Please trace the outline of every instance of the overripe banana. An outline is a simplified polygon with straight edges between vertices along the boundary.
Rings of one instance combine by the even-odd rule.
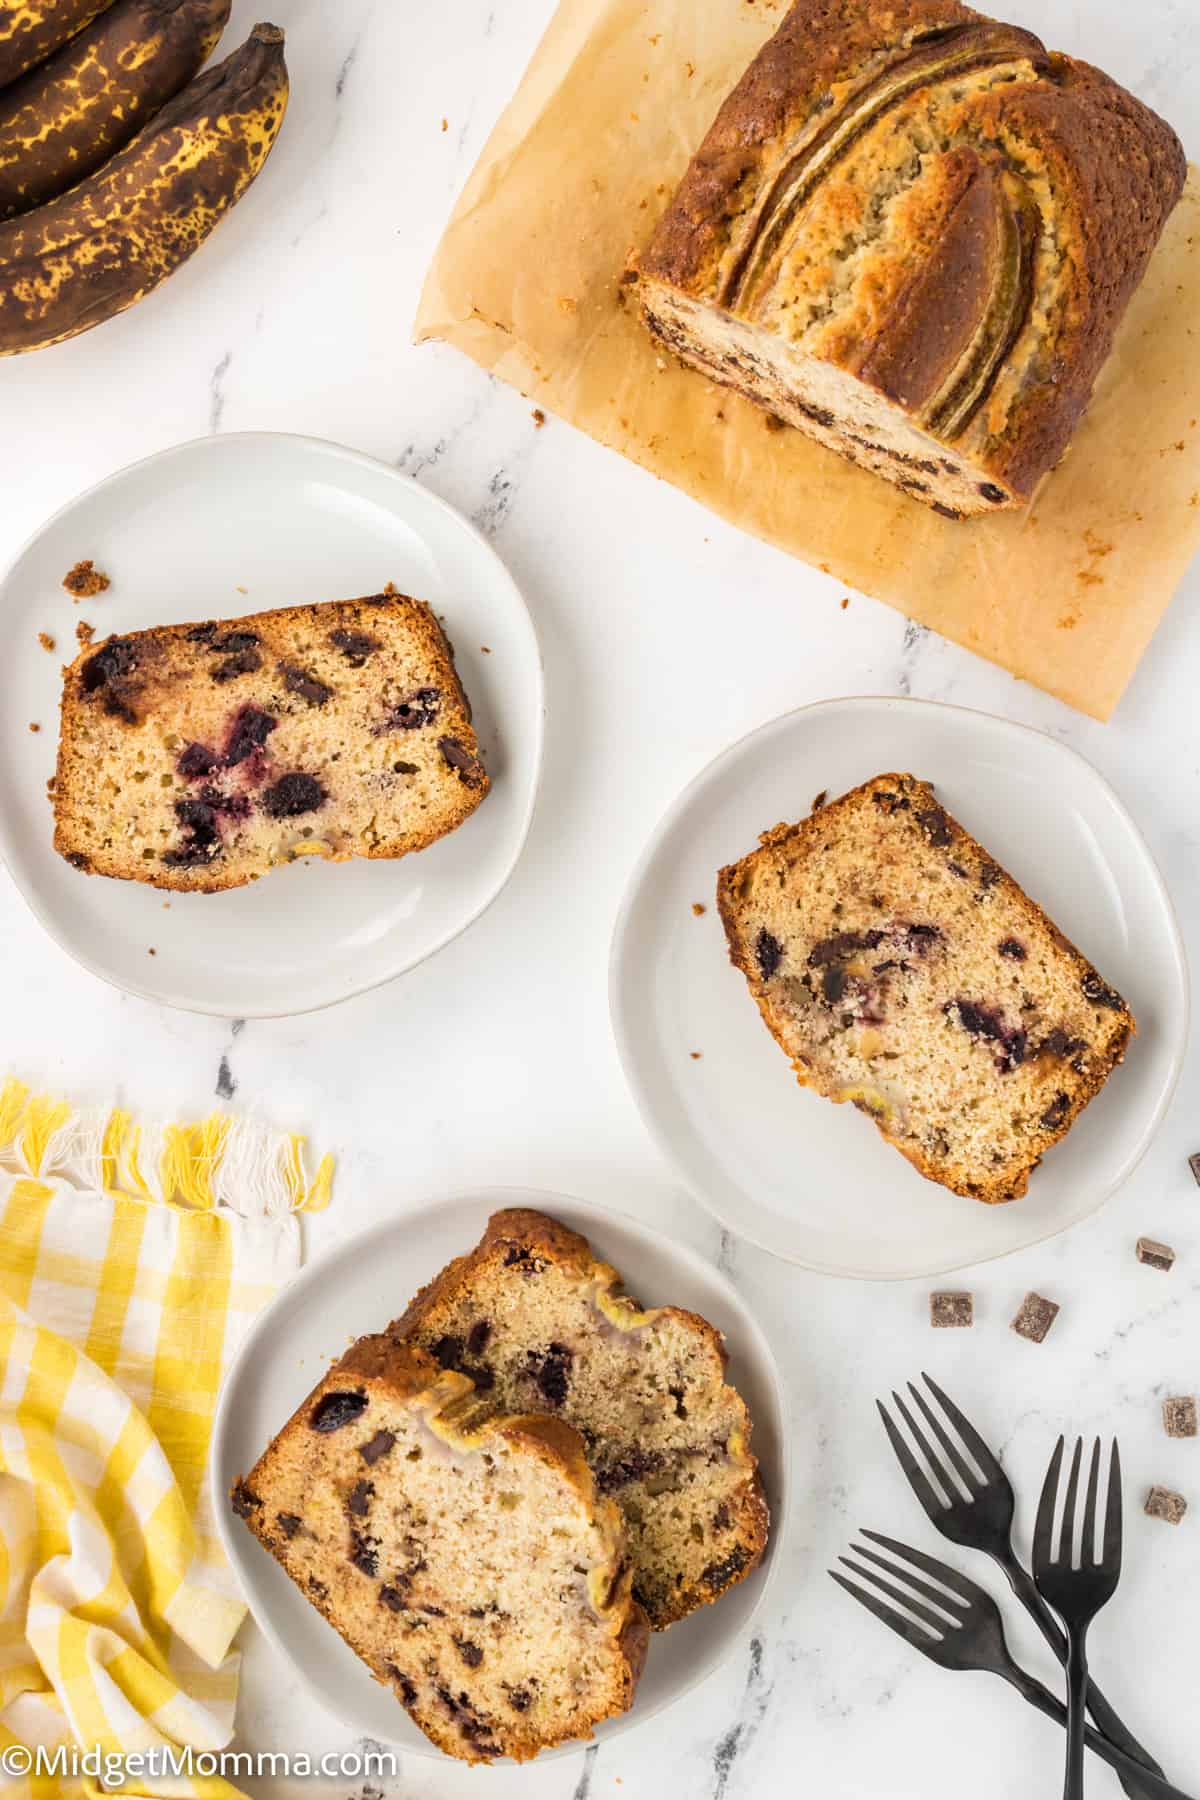
[[[0,93],[0,220],[25,212],[66,191],[102,165],[152,119],[159,109],[195,76],[215,48],[230,14],[231,0],[116,0],[115,4],[39,66]]]
[[[106,9],[112,0],[0,0],[0,87],[15,80],[68,40]]]
[[[182,90],[135,140],[87,180],[33,213],[0,224],[0,355],[29,351],[69,338],[109,319],[149,293],[195,251],[257,176],[276,138],[286,109],[288,86],[281,29],[258,24],[244,46]]]

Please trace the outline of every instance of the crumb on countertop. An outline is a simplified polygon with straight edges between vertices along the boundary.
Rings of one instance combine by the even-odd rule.
[[[706,913],[707,909],[704,903],[697,902],[693,902],[691,908],[693,915],[697,917],[703,916]]]
[[[692,1060],[700,1060],[702,1056],[702,1053],[697,1051],[693,1051],[689,1053]]]
[[[81,646],[87,646],[92,642],[95,634],[95,629],[88,621],[81,619],[77,623],[75,630],[76,639]]]
[[[846,610],[850,603],[849,597],[847,596],[842,598],[840,604],[841,610]]]
[[[63,579],[62,585],[76,600],[95,597],[108,589],[111,585],[110,578],[103,572],[95,568],[94,561],[89,558],[78,561]]]
[[[39,631],[37,635],[37,640],[43,649],[49,653],[53,653],[56,647],[56,641],[52,634],[45,631]]]
[[[448,120],[446,117],[442,117],[441,122],[441,131],[445,133],[448,129]]]
[[[486,645],[481,645],[480,647],[482,654],[491,654],[491,647]]]
[[[28,728],[31,733],[38,733],[41,729],[40,722],[30,721]]]
[[[541,408],[534,408],[531,414],[535,427],[539,429],[543,427],[546,421],[546,416],[544,412]]]
[[[156,956],[156,949],[152,947],[148,947],[148,955],[152,956]]]
[[[236,591],[241,594],[245,595],[249,593],[249,589],[245,586],[241,584],[236,584]]]

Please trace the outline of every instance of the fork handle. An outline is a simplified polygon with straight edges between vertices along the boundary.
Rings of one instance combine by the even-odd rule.
[[[1084,1800],[1084,1754],[1088,1673],[1085,1642],[1085,1627],[1075,1626],[1068,1631],[1067,1688],[1068,1699],[1067,1744],[1064,1790],[1064,1800]]]
[[[1160,1775],[1142,1768],[1130,1757],[1089,1725],[1083,1734],[1087,1748],[1111,1766],[1123,1782],[1129,1777],[1137,1777],[1138,1791],[1150,1800],[1190,1800],[1188,1796]],[[1059,1699],[1037,1679],[1018,1667],[1014,1665],[998,1671],[1035,1709],[1064,1726],[1067,1721],[1067,1709]]]
[[[1000,1561],[1015,1595],[1030,1614],[1059,1661],[1066,1664],[1068,1652],[1066,1638],[1055,1616],[1039,1593],[1031,1576],[1013,1553]],[[1163,1774],[1162,1768],[1131,1733],[1105,1698],[1094,1680],[1089,1680],[1087,1691],[1087,1707],[1102,1734],[1128,1758],[1160,1778]],[[1131,1800],[1146,1800],[1146,1796],[1158,1791],[1137,1780],[1136,1772],[1120,1775],[1122,1787]]]

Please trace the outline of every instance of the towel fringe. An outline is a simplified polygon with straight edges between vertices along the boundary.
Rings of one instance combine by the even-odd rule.
[[[35,1177],[57,1176],[77,1186],[189,1211],[216,1211],[263,1218],[325,1209],[331,1197],[334,1159],[326,1153],[311,1172],[305,1137],[273,1130],[255,1119],[236,1119],[218,1111],[196,1123],[134,1122],[127,1110],[99,1107],[73,1109],[65,1102],[32,1091],[11,1075],[0,1089],[0,1167]]]

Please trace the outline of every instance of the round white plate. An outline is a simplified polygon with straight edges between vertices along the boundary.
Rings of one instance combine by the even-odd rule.
[[[776,1254],[823,1273],[878,1279],[925,1276],[1004,1255],[1043,1240],[1095,1211],[1134,1168],[1165,1112],[1180,1070],[1187,1037],[1188,987],[1183,947],[1170,899],[1138,829],[1110,787],[1082,757],[1049,737],[1001,719],[950,706],[896,698],[854,698],[808,706],[762,727],[724,752],[687,787],[662,821],[634,874],[616,926],[611,967],[611,1013],[624,1068],[647,1124],[690,1188],[731,1228]],[[760,831],[804,816],[822,789],[833,799],[865,780],[894,769],[933,781],[945,806],[1016,878],[1130,1002],[1139,1026],[1124,1065],[1032,1177],[1027,1196],[1006,1205],[984,1206],[926,1181],[855,1111],[802,1090],[729,960],[714,897],[717,871],[754,848]]]
[[[267,1639],[328,1710],[359,1733],[433,1756],[441,1756],[231,1512],[227,1494],[353,1338],[387,1325],[449,1260],[475,1246],[492,1212],[509,1206],[542,1210],[586,1235],[599,1254],[619,1268],[643,1305],[676,1304],[701,1313],[727,1335],[728,1378],[745,1397],[754,1421],[753,1447],[759,1459],[772,1517],[771,1541],[760,1567],[724,1596],[663,1633],[652,1634],[646,1667],[630,1712],[597,1728],[605,1740],[683,1696],[743,1640],[764,1601],[771,1569],[778,1565],[789,1519],[788,1444],[781,1377],[759,1325],[726,1279],[712,1265],[635,1221],[557,1194],[521,1189],[482,1189],[435,1201],[358,1236],[308,1266],[252,1325],[223,1386],[214,1426],[209,1478],[220,1535],[252,1612]],[[572,1753],[578,1746],[565,1746],[542,1757]]]
[[[5,703],[0,721],[0,850],[27,901],[51,937],[89,970],[127,991],[200,1012],[245,1018],[296,1014],[346,998],[409,970],[466,928],[500,892],[512,871],[528,832],[540,770],[544,703],[540,654],[526,607],[511,577],[483,538],[446,503],[377,460],[319,440],[265,433],[209,437],[171,449],[115,474],[59,512],[22,550],[0,588],[8,647]],[[149,886],[82,875],[55,854],[46,784],[55,767],[61,665],[76,655],[75,624],[85,617],[100,638],[113,632],[377,593],[388,583],[430,602],[445,619],[493,785],[487,800],[458,830],[426,851],[400,860],[326,864],[308,857],[244,888],[217,895],[167,895]],[[73,604],[61,578],[83,556],[110,575],[113,586],[96,600]],[[40,630],[54,635],[58,649],[48,656],[36,640]]]

